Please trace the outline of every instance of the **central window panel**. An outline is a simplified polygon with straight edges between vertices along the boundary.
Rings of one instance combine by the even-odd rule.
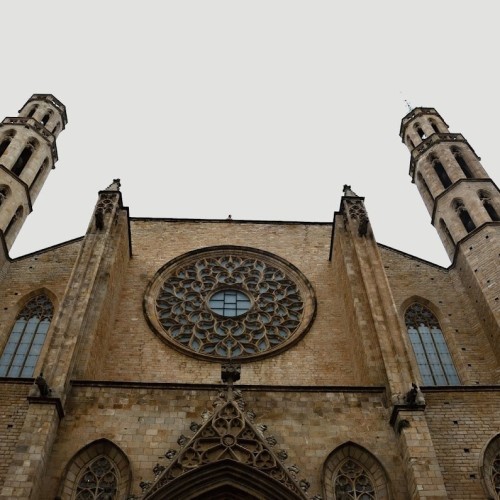
[[[249,311],[251,307],[251,300],[245,293],[235,290],[223,290],[213,294],[209,300],[208,305],[211,310],[217,314],[224,317],[237,317]]]

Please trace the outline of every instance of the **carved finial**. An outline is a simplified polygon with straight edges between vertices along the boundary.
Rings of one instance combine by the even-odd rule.
[[[229,362],[230,363],[225,363],[221,365],[221,376],[223,383],[226,383],[230,385],[236,381],[240,380],[241,372],[241,364],[236,364]]]
[[[230,214],[226,217],[228,218],[226,219],[231,221],[232,219],[232,215]]]
[[[357,197],[358,195],[352,191],[351,186],[349,185],[345,185],[344,184],[343,189],[344,196],[352,196]]]
[[[406,403],[411,406],[420,405],[424,405],[425,403],[425,399],[419,387],[414,383],[412,383],[412,387],[408,392],[405,399]]]
[[[409,101],[405,99],[406,100],[404,100],[409,112],[410,112],[414,109],[413,108],[409,102]]]
[[[113,179],[113,181],[106,189],[106,191],[120,191],[120,185],[121,187],[120,179]]]

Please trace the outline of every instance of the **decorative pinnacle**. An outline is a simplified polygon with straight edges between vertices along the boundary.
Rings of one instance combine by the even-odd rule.
[[[120,185],[121,187],[120,179],[113,179],[113,181],[106,189],[106,191],[120,191]]]
[[[358,197],[358,195],[352,191],[351,186],[349,185],[345,185],[344,184],[343,189],[344,196],[351,196]]]

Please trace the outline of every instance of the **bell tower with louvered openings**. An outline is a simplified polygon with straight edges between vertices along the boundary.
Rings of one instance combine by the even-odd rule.
[[[445,248],[466,289],[470,289],[474,297],[474,303],[484,324],[496,355],[500,360],[500,256],[498,252],[500,245],[500,191],[481,164],[480,159],[462,134],[450,132],[447,124],[434,108],[419,107],[412,110],[403,118],[399,134],[410,151],[411,155],[409,174],[417,186]]]
[[[31,210],[32,206],[45,182],[51,169],[55,168],[57,157],[56,138],[67,123],[66,107],[56,98],[50,94],[34,94],[22,107],[17,117],[6,117],[0,125],[0,231],[3,235],[7,249],[11,248],[19,231]]]

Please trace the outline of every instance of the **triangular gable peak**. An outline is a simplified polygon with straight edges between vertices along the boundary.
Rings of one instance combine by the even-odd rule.
[[[244,412],[244,402],[238,390],[234,391],[234,399],[227,399],[222,392],[214,403],[214,411],[205,414],[206,421],[197,429],[195,435],[189,440],[182,435],[178,442],[181,447],[172,462],[159,475],[143,496],[143,500],[150,500],[160,498],[169,491],[174,481],[179,481],[186,474],[216,463],[237,463],[254,470],[258,475],[265,474],[271,482],[278,482],[289,494],[289,499],[306,499],[305,492],[310,484],[304,480],[297,482],[296,475],[300,470],[294,465],[286,468],[282,461],[288,457],[283,449],[276,453],[270,448],[277,443],[273,437],[265,438],[261,429],[252,422],[255,414],[251,411]],[[173,450],[167,453],[173,456]]]

